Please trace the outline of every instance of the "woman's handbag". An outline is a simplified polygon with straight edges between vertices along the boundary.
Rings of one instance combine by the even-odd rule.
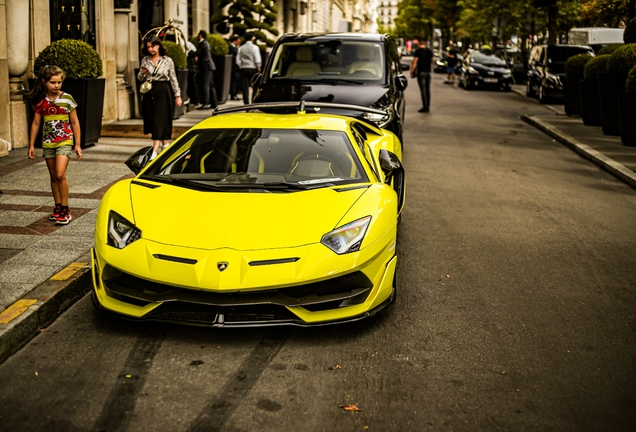
[[[144,94],[152,90],[152,80],[156,73],[159,68],[160,65],[163,58],[161,58],[155,67],[153,72],[149,80],[143,82],[140,87],[140,93]]]
[[[152,89],[152,80],[148,80],[150,81],[145,81],[141,84],[140,89],[140,93],[144,94],[148,92]]]

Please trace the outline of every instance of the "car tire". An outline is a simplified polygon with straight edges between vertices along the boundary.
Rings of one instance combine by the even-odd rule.
[[[457,83],[459,88],[465,88],[465,85],[461,78],[459,78]]]

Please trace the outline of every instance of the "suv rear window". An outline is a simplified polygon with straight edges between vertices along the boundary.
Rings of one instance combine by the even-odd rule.
[[[324,42],[290,42],[279,45],[275,53],[271,68],[266,74],[268,78],[284,78],[306,80],[331,80],[384,82],[386,74],[386,62],[383,44],[374,42],[348,41],[329,40]]]

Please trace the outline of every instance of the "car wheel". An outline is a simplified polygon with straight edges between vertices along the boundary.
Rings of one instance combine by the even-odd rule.
[[[463,88],[465,88],[465,85],[461,78],[462,77],[458,78],[458,87]]]

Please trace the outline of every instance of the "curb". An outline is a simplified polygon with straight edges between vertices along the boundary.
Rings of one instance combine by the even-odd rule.
[[[588,146],[580,142],[571,136],[562,132],[556,128],[546,123],[535,117],[524,115],[520,118],[541,130],[556,140],[567,146],[587,159],[593,162],[605,170],[630,186],[636,189],[636,174],[625,166],[609,158]]]
[[[29,342],[46,327],[52,323],[60,315],[92,289],[92,279],[90,265],[90,253],[85,253],[79,260],[89,263],[66,280],[62,281],[54,280],[48,280],[34,288],[21,299],[38,300],[22,314],[6,324],[0,324],[0,364],[6,360]]]

